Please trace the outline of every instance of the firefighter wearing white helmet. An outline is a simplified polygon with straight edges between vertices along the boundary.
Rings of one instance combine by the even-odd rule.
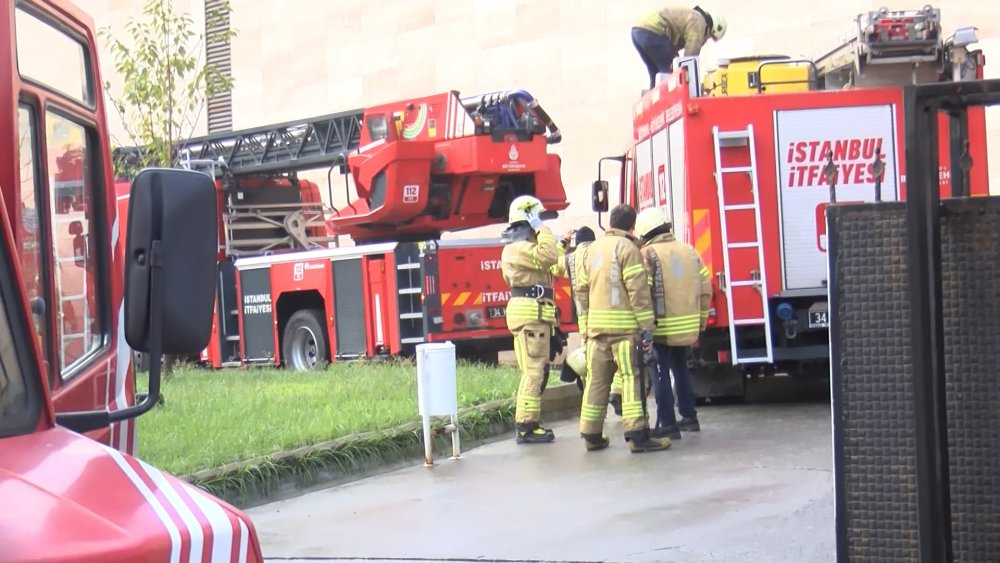
[[[545,443],[554,440],[554,433],[541,425],[541,396],[548,374],[551,339],[556,316],[551,269],[556,265],[558,257],[555,238],[551,230],[542,224],[542,216],[547,211],[536,197],[524,195],[512,200],[509,211],[509,226],[503,236],[508,242],[504,247],[501,257],[501,273],[511,292],[506,311],[506,323],[514,339],[516,361],[521,374],[515,410],[516,439],[518,443]]]
[[[686,57],[698,56],[702,48],[709,38],[718,41],[725,36],[727,29],[727,22],[721,15],[708,13],[698,6],[692,8],[682,7],[669,7],[649,13],[632,28],[632,40],[649,73],[651,90],[655,85],[657,73],[669,74],[673,73],[673,59],[679,55],[682,48]]]
[[[700,427],[698,422],[692,385],[687,363],[688,353],[706,327],[712,290],[710,274],[694,247],[675,239],[670,221],[659,208],[650,208],[641,212],[636,219],[636,234],[641,240],[643,257],[646,264],[657,323],[654,333],[654,346],[658,362],[654,391],[657,407],[657,420],[652,435],[680,439],[682,431],[698,431]],[[676,389],[678,409],[682,418],[678,424],[674,410],[674,398],[670,377],[672,372]]]

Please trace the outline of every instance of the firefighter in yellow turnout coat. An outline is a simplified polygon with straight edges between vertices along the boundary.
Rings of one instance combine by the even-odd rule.
[[[649,433],[642,382],[643,374],[642,355],[652,349],[652,334],[655,327],[654,314],[646,271],[637,241],[630,233],[635,225],[636,211],[628,205],[619,205],[610,212],[610,227],[604,235],[590,246],[574,288],[581,331],[587,338],[587,374],[581,408],[580,431],[588,450],[599,450],[607,447],[610,441],[603,434],[611,382],[616,369],[622,373],[622,419],[626,441],[633,453],[667,449],[671,443],[668,438],[653,438]]]
[[[579,274],[588,254],[588,248],[596,239],[593,230],[586,226],[565,236],[560,242],[560,253],[557,265],[553,267],[552,271],[555,276],[568,279],[571,289],[575,287]],[[621,372],[616,370],[611,387],[610,401],[617,415],[621,416]],[[577,371],[564,362],[564,367],[570,367],[568,372],[565,368],[563,380],[567,382],[575,381],[575,379],[570,379],[574,374],[580,377],[580,386],[586,375],[586,365],[583,366],[583,370]],[[584,318],[578,326],[578,330],[581,337],[581,348],[585,349],[587,340],[586,319]],[[575,246],[571,252],[568,248],[571,235]]]
[[[501,269],[504,280],[510,288],[511,295],[506,310],[506,323],[514,339],[516,361],[521,375],[516,401],[515,422],[517,443],[543,443],[555,440],[552,431],[541,426],[541,394],[548,375],[551,339],[556,321],[556,315],[551,271],[559,259],[555,237],[548,227],[543,226],[541,217],[546,211],[539,200],[531,196],[520,196],[512,202],[509,212],[509,226],[503,237],[508,241],[501,254]]]
[[[681,431],[696,431],[700,429],[695,407],[695,401],[687,361],[689,351],[706,327],[712,291],[710,274],[694,247],[675,239],[670,221],[660,209],[650,208],[639,214],[636,221],[636,233],[642,241],[642,252],[648,271],[657,323],[654,333],[654,346],[659,364],[654,384],[657,407],[657,421],[653,436],[665,435],[675,440],[681,437]],[[678,425],[675,415],[671,373],[677,392],[677,406],[682,418]]]

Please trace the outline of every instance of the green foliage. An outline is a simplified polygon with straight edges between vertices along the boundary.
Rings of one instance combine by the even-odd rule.
[[[145,166],[171,166],[174,162],[173,148],[178,141],[190,137],[199,119],[207,99],[232,89],[232,79],[215,67],[204,62],[204,35],[196,33],[191,14],[175,12],[172,0],[146,0],[141,19],[130,18],[125,26],[128,42],[115,37],[107,27],[99,31],[101,38],[107,41],[114,60],[114,66],[123,83],[120,94],[113,96],[109,82],[104,85],[111,101],[121,116],[130,142],[138,151],[133,160],[116,162],[116,174],[128,176]],[[232,11],[227,1],[220,9],[206,15],[206,29],[210,30],[212,44],[228,44],[237,33],[223,25]]]
[[[213,370],[178,368],[170,379],[163,383],[164,403],[139,419],[139,457],[171,473],[182,475],[365,432],[380,431],[419,421],[415,368],[411,362],[378,362],[336,363],[325,371],[297,372],[275,369],[255,369]],[[519,377],[514,369],[460,363],[458,370],[459,407],[465,407],[514,397]],[[384,445],[387,438],[374,440]]]

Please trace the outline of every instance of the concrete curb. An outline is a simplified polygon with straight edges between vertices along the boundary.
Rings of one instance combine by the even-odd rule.
[[[356,434],[238,462],[181,476],[183,480],[206,489],[234,505],[244,509],[321,488],[358,480],[376,474],[408,466],[422,459],[423,448],[420,422],[412,422],[393,428]],[[339,471],[335,468],[313,468],[307,476],[293,469],[295,463],[313,454],[343,450],[353,445],[386,438],[401,438],[409,443],[401,456],[398,449],[371,461],[365,461],[348,471]],[[464,408],[459,410],[459,424],[469,421],[470,415],[485,415],[489,420],[484,429],[469,438],[463,435],[462,452],[467,451],[503,435],[513,432],[514,399],[504,399]],[[548,422],[568,419],[579,415],[581,394],[575,384],[548,386],[542,396],[543,421]],[[227,479],[252,481],[255,468],[277,465],[287,468],[280,475],[267,477],[267,492],[232,494],[212,490],[213,484]],[[450,438],[444,430],[447,418],[435,417],[432,422],[433,446],[436,457],[450,452]],[[412,441],[405,437],[414,434]]]

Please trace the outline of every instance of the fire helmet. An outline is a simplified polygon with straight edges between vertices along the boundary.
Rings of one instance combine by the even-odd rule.
[[[637,215],[635,226],[635,232],[640,238],[644,238],[656,228],[666,225],[670,225],[670,221],[662,210],[653,206],[644,210]]]

